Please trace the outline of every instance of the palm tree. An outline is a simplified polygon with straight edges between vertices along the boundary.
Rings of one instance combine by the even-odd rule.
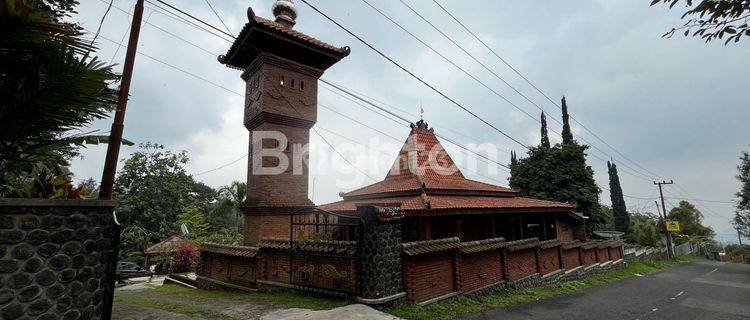
[[[234,181],[230,184],[219,189],[219,193],[222,198],[219,207],[224,209],[229,209],[234,212],[235,220],[235,225],[237,226],[237,230],[241,233],[244,225],[244,219],[241,219],[243,214],[243,207],[245,206],[246,198],[246,192],[247,186],[245,182],[238,181]]]
[[[54,169],[66,166],[69,159],[77,154],[76,150],[82,145],[88,143],[107,143],[107,137],[79,130],[97,119],[105,118],[115,106],[117,99],[116,90],[110,88],[119,78],[108,65],[87,54],[96,49],[91,42],[83,38],[83,29],[74,23],[64,21],[72,13],[77,2],[57,0],[36,0],[32,1],[8,0],[0,2],[0,62],[0,116],[0,194],[7,190],[9,185],[29,175],[35,165],[40,163]]]

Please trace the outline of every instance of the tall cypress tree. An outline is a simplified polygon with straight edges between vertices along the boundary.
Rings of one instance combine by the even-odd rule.
[[[565,97],[563,95],[562,100],[562,113],[563,127],[562,134],[563,144],[567,144],[573,141],[573,137],[570,126],[569,121],[569,116]]]
[[[619,177],[615,163],[611,163],[607,162],[609,177],[610,196],[612,207],[612,213],[614,221],[615,230],[627,233],[630,231],[630,217],[627,211],[622,190],[619,179]]]
[[[545,149],[549,149],[550,147],[550,141],[549,141],[546,117],[543,111],[541,114],[541,147]]]
[[[523,196],[548,200],[567,202],[575,205],[577,210],[589,217],[586,223],[586,231],[590,233],[596,230],[602,230],[607,222],[600,208],[598,195],[600,191],[594,179],[594,173],[592,168],[586,164],[586,152],[588,146],[579,144],[574,140],[568,124],[567,107],[563,99],[563,111],[564,127],[563,136],[566,140],[561,144],[545,148],[546,119],[542,117],[542,146],[530,148],[526,158],[518,159],[512,154],[511,176],[509,182],[512,188],[520,191]]]

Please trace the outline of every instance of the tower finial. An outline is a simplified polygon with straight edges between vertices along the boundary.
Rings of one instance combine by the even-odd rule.
[[[297,16],[297,11],[292,1],[293,0],[277,0],[272,7],[272,11],[275,17],[275,22],[276,22],[288,28],[291,28],[295,25]]]
[[[423,119],[424,110],[422,106],[422,102],[420,100],[420,120],[424,120]]]

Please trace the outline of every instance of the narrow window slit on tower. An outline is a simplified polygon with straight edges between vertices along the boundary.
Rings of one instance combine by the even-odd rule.
[[[300,81],[300,90],[304,90],[304,81]]]
[[[292,78],[290,81],[290,87],[293,88],[294,88],[295,84],[295,80]]]
[[[280,79],[280,85],[283,86],[284,86],[285,82],[285,79],[283,75],[282,75]]]

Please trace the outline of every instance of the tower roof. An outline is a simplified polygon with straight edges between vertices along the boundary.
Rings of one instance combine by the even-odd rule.
[[[260,54],[264,52],[317,68],[322,71],[328,68],[350,53],[350,47],[337,47],[293,29],[296,15],[288,6],[287,1],[282,1],[283,5],[275,5],[274,10],[277,22],[256,15],[250,7],[247,12],[248,20],[227,53],[218,57],[219,62],[233,68],[244,69]]]
[[[514,195],[518,192],[511,189],[468,179],[463,174],[438,140],[433,131],[425,121],[421,120],[411,126],[411,131],[385,179],[380,182],[343,194],[344,199],[377,197],[395,193],[413,192],[420,193],[436,193],[446,194],[508,196]]]
[[[424,214],[428,212],[444,214],[456,214],[461,210],[492,210],[492,212],[548,212],[571,213],[574,206],[566,203],[519,197],[518,192],[509,188],[468,179],[462,173],[440,143],[433,131],[423,120],[411,125],[411,131],[398,156],[384,180],[343,194],[343,200],[319,206],[322,210],[356,212],[356,205],[365,203],[398,204],[402,210]]]

